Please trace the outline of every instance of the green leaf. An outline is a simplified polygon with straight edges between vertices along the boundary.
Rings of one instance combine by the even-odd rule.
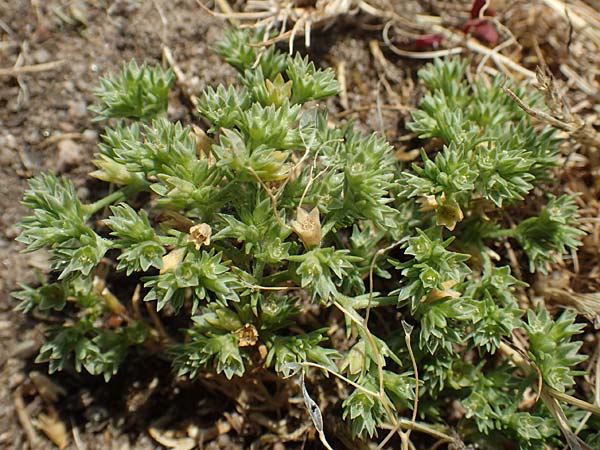
[[[351,429],[352,435],[363,438],[372,437],[377,435],[376,429],[385,421],[385,411],[380,401],[361,390],[355,389],[344,401],[342,405],[344,409],[342,417],[345,419],[350,419]],[[378,392],[378,385],[370,376],[362,380],[361,386],[371,391]]]
[[[26,286],[21,286],[22,290],[12,294],[13,297],[21,301],[14,310],[27,313],[38,307],[40,311],[55,310],[60,311],[66,306],[66,292],[63,283],[48,283],[36,289]]]
[[[177,311],[181,310],[188,290],[192,292],[192,301],[196,305],[203,300],[217,300],[223,303],[229,300],[236,301],[240,299],[234,289],[236,279],[229,272],[228,267],[222,263],[222,253],[189,250],[184,258],[178,266],[158,275],[143,278],[144,286],[150,289],[143,301],[157,300],[157,310],[160,311],[169,301]]]
[[[292,83],[292,103],[303,103],[328,97],[339,93],[340,87],[335,77],[333,70],[329,69],[324,70],[316,69],[314,63],[307,58],[297,54],[294,58],[289,61],[286,73]]]
[[[144,342],[146,338],[144,327],[139,323],[115,330],[94,329],[91,323],[85,319],[71,327],[63,326],[53,330],[55,336],[42,346],[35,362],[49,362],[49,373],[53,373],[58,370],[63,370],[71,364],[78,373],[83,368],[92,375],[103,375],[107,383],[113,375],[117,373],[119,367],[126,355],[129,347]]]
[[[310,362],[316,363],[328,368],[337,373],[337,368],[333,360],[342,356],[335,350],[322,347],[319,344],[327,338],[323,335],[326,329],[320,329],[306,334],[302,334],[295,336],[272,336],[267,342],[268,352],[265,364],[268,366],[274,366],[275,370],[283,376],[287,377],[291,375],[290,371],[293,364],[297,363]]]
[[[582,332],[586,325],[575,323],[576,313],[570,310],[565,310],[554,322],[546,310],[542,308],[538,313],[529,310],[527,316],[527,323],[525,327],[529,335],[530,346],[528,354],[539,369],[543,380],[547,385],[560,392],[564,392],[574,384],[574,376],[583,374],[584,372],[575,370],[575,366],[585,360],[586,356],[577,353],[583,342],[572,342],[571,337]]]
[[[323,302],[327,303],[331,302],[338,292],[334,277],[342,280],[350,271],[346,270],[352,268],[354,262],[360,261],[361,257],[351,256],[348,250],[336,250],[332,247],[327,248],[316,248],[300,255],[290,256],[288,260],[298,263],[295,269],[301,280],[301,286],[306,287],[310,286],[313,295]]]
[[[257,62],[260,69],[265,75],[266,79],[272,79],[279,73],[284,71],[287,65],[287,55],[281,52],[272,46],[265,48],[255,45],[249,44],[259,44],[263,41],[269,38],[263,29],[257,31],[245,29],[233,29],[226,32],[224,38],[218,45],[215,50],[217,54],[224,58],[228,63],[242,73],[247,70],[255,69]]]
[[[62,178],[58,178],[52,174],[43,174],[29,180],[30,187],[24,194],[23,204],[33,210],[33,215],[25,217],[20,224],[23,230],[17,239],[27,245],[27,253],[46,247],[56,247],[68,244],[83,234],[90,234],[94,232],[85,224],[87,218],[83,212],[83,208],[75,193],[75,189],[71,181]]]
[[[178,376],[187,375],[193,378],[197,377],[203,370],[210,367],[218,373],[223,373],[229,380],[234,376],[242,376],[245,370],[244,359],[238,345],[238,339],[236,335],[231,333],[207,336],[200,332],[192,329],[188,333],[191,340],[187,343],[174,346],[170,351],[174,358],[173,365],[179,369]]]
[[[450,245],[452,239],[442,242],[441,240],[433,239],[421,230],[417,230],[418,236],[408,238],[405,254],[414,257],[405,262],[391,262],[401,273],[404,278],[401,282],[402,286],[391,294],[398,294],[398,299],[400,304],[408,302],[413,315],[420,309],[426,308],[425,303],[430,300],[456,297],[456,293],[452,292],[452,288],[463,280],[470,270],[464,263],[470,256],[450,251],[445,248]]]
[[[121,249],[122,253],[118,256],[119,264],[117,270],[126,269],[127,275],[135,272],[148,270],[151,266],[159,269],[163,268],[162,257],[166,252],[165,248],[160,244],[147,216],[146,212],[142,210],[138,213],[128,205],[123,203],[119,205],[111,207],[112,216],[105,220],[105,224],[112,230],[111,235],[120,238],[114,243],[114,247]]]
[[[103,103],[90,109],[98,114],[97,120],[103,120],[111,118],[126,118],[146,121],[166,113],[168,96],[169,91],[174,81],[174,74],[171,69],[165,70],[159,65],[152,67],[145,64],[140,67],[133,59],[129,64],[123,66],[120,76],[109,76],[100,79],[101,85],[93,92]]]
[[[199,100],[198,111],[213,124],[213,130],[220,128],[231,128],[240,121],[241,115],[250,105],[250,99],[245,90],[238,91],[231,85],[227,90],[223,85],[219,85],[216,90],[211,87],[207,87]]]
[[[257,177],[266,182],[283,180],[287,176],[291,166],[287,162],[289,154],[287,151],[276,150],[272,147],[261,145],[253,149],[245,142],[243,134],[238,131],[225,129],[221,135],[219,145],[213,146],[213,150],[218,161],[217,165],[231,170],[244,181],[257,181]]]
[[[550,200],[537,217],[532,217],[521,222],[513,232],[529,258],[529,268],[531,272],[538,270],[543,273],[547,273],[549,263],[556,262],[558,255],[567,253],[570,249],[574,249],[581,245],[580,238],[586,233],[574,226],[579,216],[573,196],[565,195],[559,197],[550,196]]]

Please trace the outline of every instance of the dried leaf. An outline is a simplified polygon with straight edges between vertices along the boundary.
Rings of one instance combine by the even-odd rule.
[[[42,398],[47,402],[51,403],[55,403],[61,397],[66,395],[66,390],[57,384],[47,376],[37,371],[33,371],[28,374],[31,380],[35,386],[37,391]]]
[[[185,247],[181,247],[175,249],[167,254],[162,258],[163,267],[160,272],[161,275],[167,272],[175,269],[179,266],[183,259],[186,253],[187,249]]]
[[[192,450],[196,445],[196,441],[193,439],[188,437],[180,438],[172,438],[167,436],[166,433],[162,434],[159,430],[153,427],[148,428],[148,432],[153,439],[164,447],[169,448],[176,450]]]
[[[308,411],[312,421],[319,435],[319,437],[322,443],[328,450],[332,450],[332,447],[328,443],[324,431],[323,424],[323,420],[321,411],[318,405],[310,396],[306,388],[304,377],[304,373],[301,373],[301,387],[305,405]]]
[[[36,425],[58,448],[62,450],[66,448],[69,443],[69,436],[65,424],[60,419],[58,415],[55,411],[52,410],[48,415],[44,414],[39,415]]]

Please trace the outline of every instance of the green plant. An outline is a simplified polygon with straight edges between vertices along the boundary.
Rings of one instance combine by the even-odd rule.
[[[165,118],[167,93],[173,81],[172,72],[131,63],[119,77],[104,79],[98,91],[100,118],[123,118],[103,136],[92,175],[119,188],[93,204],[81,204],[70,181],[45,174],[33,179],[23,201],[34,212],[23,220],[20,239],[30,252],[45,247],[51,250],[54,274],[51,282],[16,293],[21,311],[59,312],[64,322],[51,330],[37,360],[50,363],[50,372],[70,367],[111,378],[127,352],[141,345],[168,354],[179,374],[194,377],[211,370],[230,378],[254,373],[251,369],[262,365],[285,377],[316,367],[345,381],[349,390],[340,407],[354,434],[367,439],[391,423],[406,446],[411,429],[453,442],[445,412],[449,399],[459,401],[466,411],[457,431],[463,440],[493,449],[496,437],[515,440],[523,448],[543,448],[545,441],[560,442],[551,413],[541,402],[530,408],[520,406],[525,390],[535,385],[538,372],[543,386],[562,393],[571,391],[581,358],[571,337],[581,331],[574,314],[564,314],[555,322],[543,308],[524,317],[515,293],[526,284],[516,279],[498,253],[499,244],[508,239],[520,246],[531,271],[544,271],[562,254],[580,245],[573,196],[551,197],[534,217],[518,208],[527,200],[545,201],[534,189],[548,182],[558,161],[558,140],[552,129],[536,130],[527,115],[503,92],[500,82],[465,81],[466,60],[438,60],[418,72],[428,90],[409,127],[422,139],[438,139],[441,149],[421,153],[422,163],[403,170],[383,137],[357,133],[350,125],[330,127],[324,107],[314,101],[334,95],[339,88],[331,70],[319,70],[306,58],[290,56],[270,47],[263,51],[252,45],[264,37],[234,30],[216,50],[240,72],[241,87],[208,88],[199,100],[199,113],[211,123],[209,135]],[[123,272],[133,286],[139,283],[156,313],[181,316],[187,327],[178,339],[144,320],[131,303],[110,293],[112,271]],[[342,311],[351,345],[343,352],[331,347],[325,329],[302,323],[306,301]],[[510,341],[516,329],[529,335],[528,363],[516,363]],[[376,307],[389,312],[388,331],[373,333],[369,326],[370,311]],[[90,218],[101,218],[101,225],[93,228]],[[117,326],[106,325],[115,316],[121,319]],[[290,325],[301,320],[303,332]]]

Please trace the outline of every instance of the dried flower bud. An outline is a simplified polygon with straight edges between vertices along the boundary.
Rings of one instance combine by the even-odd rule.
[[[245,324],[243,327],[235,331],[234,333],[238,338],[238,343],[239,347],[253,346],[257,343],[258,339],[258,332],[253,324]]]
[[[267,347],[263,344],[261,344],[258,346],[258,350],[261,360],[265,361],[268,355],[268,351]]]
[[[302,207],[297,207],[297,220],[293,220],[290,222],[293,230],[299,236],[306,248],[320,245],[322,237],[321,223],[320,222],[319,211],[317,207],[313,208],[308,214]]]
[[[457,282],[453,280],[449,280],[442,283],[443,290],[437,289],[435,288],[432,290],[427,298],[427,301],[434,301],[439,300],[445,298],[457,299],[461,296],[460,292],[456,291],[452,289],[457,283]]]
[[[196,250],[200,250],[202,245],[210,245],[210,241],[212,230],[210,226],[206,223],[203,223],[192,226],[189,230],[190,236],[188,239],[188,242],[194,243]]]
[[[441,225],[445,226],[448,230],[453,231],[457,223],[463,220],[464,215],[461,209],[457,203],[453,201],[448,201],[443,204],[439,205],[436,211],[436,221],[437,225]]]
[[[161,270],[160,269],[160,274],[163,274],[167,272],[175,269],[179,266],[183,259],[186,253],[187,248],[181,247],[173,250],[167,254],[163,256],[162,261],[163,266]]]
[[[196,143],[198,158],[202,160],[203,159],[208,158],[209,167],[210,166],[214,165],[216,162],[215,156],[212,154],[211,149],[213,142],[207,135],[204,130],[199,127],[195,125],[192,125],[193,133]]]
[[[439,205],[434,195],[427,195],[417,199],[417,204],[418,202],[421,206],[420,210],[425,212],[435,210]]]

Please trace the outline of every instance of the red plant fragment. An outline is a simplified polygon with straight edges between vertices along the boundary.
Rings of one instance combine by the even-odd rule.
[[[479,18],[480,13],[481,9],[485,6],[486,2],[486,0],[474,0],[471,10],[470,15],[471,19],[475,19]],[[484,16],[488,16],[492,17],[496,15],[496,11],[493,9],[488,7],[484,12]]]
[[[415,42],[415,46],[417,50],[421,50],[432,47],[433,46],[439,43],[443,40],[442,36],[436,35],[428,35],[418,38]]]
[[[483,18],[480,18],[480,13],[482,9],[486,4],[486,0],[474,0],[472,6],[470,16],[472,17],[467,21],[463,27],[463,32],[472,34],[477,38],[490,44],[496,44],[499,40],[499,34],[494,24]],[[488,7],[484,12],[484,16],[492,17],[496,15],[496,11]]]
[[[479,39],[488,43],[492,44],[496,44],[499,39],[499,34],[494,24],[484,19],[469,19],[462,28],[465,33],[470,33]]]

